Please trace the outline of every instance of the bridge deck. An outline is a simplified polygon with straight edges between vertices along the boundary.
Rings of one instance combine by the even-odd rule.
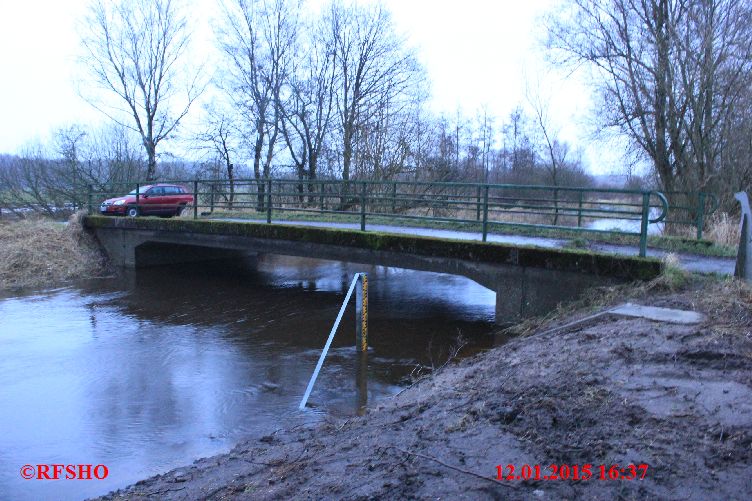
[[[542,246],[493,242],[481,243],[470,235],[459,232],[437,233],[442,230],[421,230],[417,228],[388,227],[389,232],[369,231],[364,232],[340,227],[325,227],[297,224],[270,224],[242,221],[141,218],[132,219],[88,216],[85,224],[96,231],[110,230],[140,233],[142,241],[166,241],[168,234],[171,242],[223,248],[239,248],[230,238],[253,240],[256,245],[266,242],[275,242],[278,250],[281,242],[286,242],[292,252],[300,252],[300,244],[324,246],[329,249],[339,248],[397,255],[410,255],[475,263],[578,272],[622,279],[649,279],[660,273],[660,260],[588,250],[562,248],[551,245],[547,248]]]
[[[735,258],[713,257],[687,253],[673,253],[678,257],[680,266],[687,271],[706,274],[734,275]],[[441,229],[370,224],[368,228],[373,231],[385,233],[414,235],[448,239],[482,241],[482,232],[473,232]],[[487,242],[506,244],[516,246],[533,246],[554,249],[566,248],[572,239],[523,236],[497,233],[488,233]],[[638,247],[634,246],[592,242],[587,249],[595,252],[631,256],[637,255]],[[351,223],[307,221],[281,220],[273,224],[359,230],[359,224]],[[646,256],[660,259],[673,252],[649,247]],[[214,218],[210,220],[259,223],[264,221],[256,220],[225,218]]]
[[[648,280],[661,272],[661,261],[657,259],[572,249],[552,248],[504,243],[421,235],[416,231],[394,233],[311,226],[208,220],[141,218],[119,218],[92,216],[85,219],[86,226],[95,233],[115,265],[127,267],[137,267],[265,254],[279,254],[462,275],[496,292],[496,322],[506,324],[524,317],[549,311],[562,301],[574,299],[590,287],[629,280]]]

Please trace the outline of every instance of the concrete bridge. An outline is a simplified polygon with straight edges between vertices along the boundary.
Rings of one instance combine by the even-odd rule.
[[[513,322],[523,317],[547,311],[563,300],[573,299],[588,287],[638,279],[650,279],[660,273],[660,262],[655,259],[613,255],[565,249],[550,249],[493,243],[432,238],[411,235],[259,223],[177,219],[139,218],[111,218],[88,215],[84,224],[98,239],[115,265],[123,267],[144,267],[269,253],[412,269],[460,275],[467,277],[496,292],[496,321],[501,324]]]

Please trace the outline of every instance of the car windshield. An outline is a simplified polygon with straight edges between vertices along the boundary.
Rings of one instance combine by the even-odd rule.
[[[143,194],[152,186],[142,186],[138,188],[138,190],[139,194]],[[135,189],[128,193],[128,195],[136,195],[136,190]]]

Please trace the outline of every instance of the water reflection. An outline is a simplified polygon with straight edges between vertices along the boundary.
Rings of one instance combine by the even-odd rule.
[[[266,256],[239,262],[145,270],[114,279],[85,283],[73,288],[0,298],[0,429],[13,431],[0,434],[0,493],[7,499],[75,499],[98,494],[204,456],[221,452],[243,437],[264,435],[280,427],[317,419],[325,413],[351,414],[398,390],[416,364],[441,364],[458,333],[470,341],[469,353],[492,345],[495,294],[464,278],[437,274],[303,259]],[[355,354],[354,341],[354,314],[349,308],[311,397],[314,411],[301,414],[295,410],[354,272],[369,272],[370,346],[367,363]],[[18,469],[26,464],[106,464],[111,474],[102,482],[22,481]]]

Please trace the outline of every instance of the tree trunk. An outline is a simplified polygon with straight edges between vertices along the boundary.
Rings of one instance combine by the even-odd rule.
[[[148,158],[147,166],[146,181],[150,182],[156,180],[156,146],[153,141],[145,140],[144,145],[147,152],[147,160]]]
[[[308,177],[309,181],[308,186],[308,193],[309,191],[308,202],[312,207],[315,203],[315,184],[314,182],[317,178],[316,167],[317,169],[317,154],[311,153],[308,160]]]
[[[345,127],[343,142],[343,170],[342,174],[343,184],[340,204],[343,208],[347,206],[347,201],[349,190],[350,169],[352,160],[353,138],[352,127]]]
[[[254,146],[254,176],[257,182],[257,211],[262,213],[265,209],[265,184],[261,176],[261,158],[264,136],[263,131],[263,127],[259,126],[257,130],[257,139]]]
[[[670,191],[673,184],[673,171],[669,155],[669,149],[667,143],[667,107],[670,65],[669,56],[668,9],[667,0],[659,0],[653,13],[656,35],[657,62],[655,70],[656,78],[654,96],[654,111],[655,149],[653,159],[662,184],[665,191]]]
[[[234,174],[234,168],[233,164],[229,161],[229,157],[226,157],[226,164],[229,183],[229,187],[230,191],[229,198],[228,207],[230,210],[233,208],[233,204],[235,195]]]

